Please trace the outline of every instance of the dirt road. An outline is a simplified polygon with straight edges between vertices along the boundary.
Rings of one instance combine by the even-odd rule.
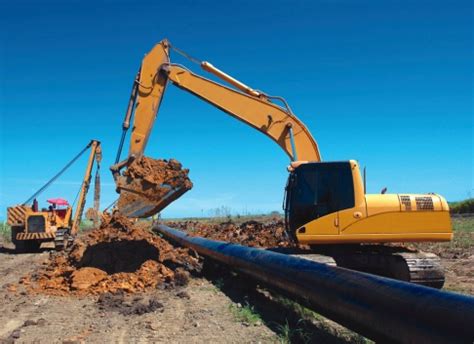
[[[31,291],[28,285],[19,282],[25,276],[30,276],[29,282],[46,267],[54,268],[50,276],[61,279],[62,274],[52,273],[62,265],[51,265],[51,252],[47,250],[34,254],[14,254],[11,244],[0,241],[0,343],[127,343],[131,342],[174,343],[188,342],[193,343],[267,343],[290,342],[294,343],[317,342],[331,343],[366,342],[366,339],[293,302],[258,289],[244,278],[232,275],[228,270],[215,269],[211,274],[208,268],[192,276],[186,286],[177,286],[164,283],[142,290],[135,289],[127,294],[116,293],[88,294],[67,293],[63,296]],[[474,295],[472,267],[474,257],[470,240],[472,233],[468,231],[469,241],[460,236],[451,244],[434,245],[426,248],[439,254],[447,271],[446,289]],[[171,252],[174,257],[178,251],[156,242],[165,257],[146,257],[161,261],[172,269],[173,264],[166,252]],[[239,230],[249,243],[256,239],[244,230]],[[111,282],[105,284],[121,283],[119,278],[109,277]],[[133,256],[126,254],[122,260],[130,262]],[[90,237],[94,232],[80,234]],[[142,237],[147,237],[141,232],[137,232]],[[277,235],[277,245],[281,241]],[[156,240],[150,237],[149,242]],[[460,245],[466,242],[466,247]],[[265,233],[266,227],[261,229]],[[124,290],[131,290],[129,286]]]
[[[191,343],[304,343],[314,341],[330,343],[366,342],[364,338],[288,300],[278,300],[258,291],[241,278],[228,275],[228,270],[213,277],[203,272],[203,276],[193,276],[185,287],[159,288],[143,292],[124,294],[119,293],[83,296],[74,295],[60,296],[41,293],[32,293],[27,285],[19,283],[23,276],[32,276],[51,262],[49,250],[34,254],[14,254],[11,244],[0,242],[0,343]]]
[[[130,295],[118,298],[111,296],[109,300],[103,297],[65,297],[26,293],[22,286],[14,287],[19,277],[33,272],[49,259],[48,251],[38,254],[12,254],[7,245],[0,250],[0,273],[1,277],[0,304],[0,336],[1,342],[30,343],[78,343],[82,342],[101,343],[107,342],[122,343],[136,342],[197,343],[219,342],[236,343],[271,343],[278,342],[277,335],[260,322],[251,326],[237,320],[230,310],[233,302],[212,284],[203,278],[193,278],[186,287],[169,290],[156,290],[146,293]],[[157,307],[148,307],[152,300]],[[156,309],[147,313],[152,308]]]

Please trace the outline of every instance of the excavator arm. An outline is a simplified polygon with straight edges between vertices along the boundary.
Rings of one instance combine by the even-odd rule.
[[[118,151],[115,165],[111,167],[117,185],[117,189],[121,194],[132,193],[134,198],[143,193],[139,190],[143,182],[123,177],[120,173],[121,169],[131,164],[133,160],[143,156],[164,93],[168,82],[202,99],[226,113],[256,129],[270,138],[279,145],[292,161],[321,161],[318,145],[306,127],[292,112],[283,98],[270,96],[249,87],[206,62],[199,62],[202,69],[216,76],[232,87],[227,86],[203,77],[192,72],[183,66],[169,62],[171,45],[167,40],[163,40],[154,47],[144,58],[133,85],[131,94],[122,128],[123,132]],[[160,202],[159,206],[150,206],[150,200],[144,200],[133,206],[133,217],[146,217],[163,209],[169,202]],[[120,163],[120,157],[126,133],[133,115],[133,122],[128,157]],[[168,198],[173,201],[179,193],[174,191],[176,196]],[[137,210],[142,204],[146,211]],[[281,106],[273,101],[281,101]]]

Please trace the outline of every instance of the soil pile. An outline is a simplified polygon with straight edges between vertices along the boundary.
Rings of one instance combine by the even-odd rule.
[[[117,205],[120,212],[130,217],[147,217],[155,214],[164,208],[170,203],[192,188],[193,185],[188,176],[189,170],[183,169],[181,163],[174,159],[166,160],[158,160],[145,157],[140,157],[132,162],[124,172],[121,180],[123,185]]]
[[[91,231],[82,238],[77,239],[69,252],[52,252],[50,259],[45,267],[22,282],[28,284],[32,291],[43,292],[50,294],[61,295],[75,294],[80,295],[124,292],[131,293],[142,291],[152,288],[173,286],[187,284],[190,272],[200,271],[200,263],[196,254],[188,249],[182,248],[176,248],[161,238],[151,233],[143,223],[133,224],[130,220],[115,213],[110,219],[99,228]]]
[[[239,225],[232,222],[226,222],[219,224],[212,224],[195,221],[169,222],[166,224],[171,227],[187,231],[191,235],[204,237],[210,239],[224,241],[254,247],[270,248],[277,247],[293,247],[294,244],[285,231],[285,226],[283,220],[276,220],[264,223],[256,221],[248,221]]]

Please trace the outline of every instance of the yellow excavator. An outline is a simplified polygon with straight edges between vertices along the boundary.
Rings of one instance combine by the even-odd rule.
[[[149,200],[143,192],[141,181],[122,175],[121,170],[143,154],[166,87],[170,83],[192,94],[261,132],[277,143],[291,160],[288,168],[289,176],[285,191],[284,206],[287,231],[296,242],[311,246],[313,253],[331,258],[332,262],[338,265],[440,288],[444,283],[444,273],[437,255],[416,251],[411,251],[384,243],[450,241],[453,235],[448,204],[444,198],[437,194],[366,194],[358,163],[354,160],[335,162],[323,162],[316,142],[307,128],[293,113],[285,99],[253,89],[206,62],[198,60],[172,45],[165,39],[157,44],[144,58],[133,85],[131,95],[122,128],[123,130],[115,164],[112,168],[120,198],[132,193],[135,199],[133,207],[121,207],[120,211],[129,217],[148,217],[162,209],[187,190],[172,189],[164,201]],[[227,86],[195,74],[184,66],[170,62],[171,49],[199,64],[201,68],[228,84]],[[133,121],[128,158],[120,162],[120,157],[126,133],[133,115]]]
[[[102,155],[100,142],[96,140],[91,140],[82,150],[51,179],[28,199],[23,204],[10,207],[7,208],[7,222],[11,227],[11,238],[16,250],[20,252],[24,251],[31,252],[37,251],[43,242],[49,242],[53,241],[56,250],[61,250],[66,248],[73,240],[79,229],[87,195],[91,181],[92,171],[95,161],[97,164],[95,179],[95,188],[94,201],[96,213],[98,212],[100,185],[100,176],[99,172]],[[73,215],[73,208],[65,199],[57,198],[47,200],[50,205],[48,208],[39,209],[36,197],[43,192],[89,149],[91,149],[86,167],[85,173],[77,198],[76,208]]]

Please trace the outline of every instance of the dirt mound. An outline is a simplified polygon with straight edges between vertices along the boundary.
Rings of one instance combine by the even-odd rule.
[[[219,224],[212,224],[195,221],[167,222],[166,224],[171,227],[187,231],[192,235],[199,236],[211,239],[235,243],[247,246],[267,248],[278,247],[292,247],[294,244],[285,232],[285,226],[283,220],[275,220],[270,222],[264,223],[256,221],[248,221],[239,225],[232,222],[226,222]]]
[[[52,252],[48,264],[42,269],[29,278],[24,279],[22,283],[29,284],[31,290],[50,294],[61,295],[75,294],[80,295],[123,292],[133,293],[153,288],[187,284],[190,273],[200,270],[200,263],[196,254],[188,249],[182,248],[176,248],[161,238],[151,233],[143,222],[133,223],[127,218],[115,214],[98,229],[93,230],[83,237],[77,240],[69,252]]]

